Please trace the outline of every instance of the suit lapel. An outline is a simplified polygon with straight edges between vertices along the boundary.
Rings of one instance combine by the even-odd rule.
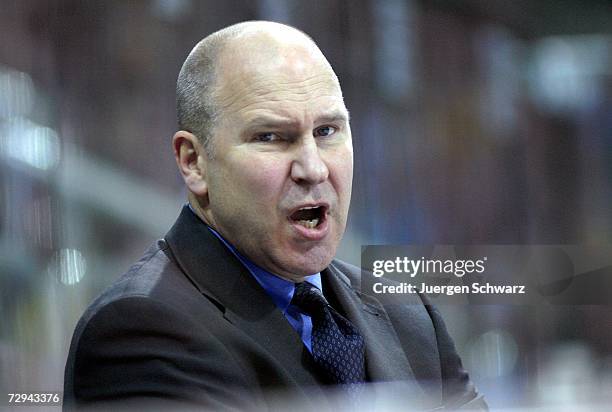
[[[304,347],[301,339],[265,291],[257,282],[244,266],[210,231],[207,227],[186,205],[175,224],[165,237],[174,256],[184,273],[202,293],[223,309],[224,317],[247,335],[275,360],[284,366],[288,379],[292,380],[299,386],[319,384],[314,374],[309,372],[312,368],[304,354]]]
[[[324,280],[324,291],[326,287],[331,289],[342,309],[351,322],[361,331],[366,343],[366,367],[369,379],[373,382],[401,382],[402,389],[413,396],[423,397],[424,393],[415,378],[411,367],[386,312],[382,306],[375,298],[360,293],[351,288],[349,279],[339,270],[333,264],[321,274]]]

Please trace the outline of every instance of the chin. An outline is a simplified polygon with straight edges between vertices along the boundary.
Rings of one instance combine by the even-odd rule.
[[[291,267],[293,273],[299,276],[308,276],[320,272],[330,265],[330,263],[333,258],[334,254],[329,252],[331,248],[335,252],[336,247],[327,246],[329,247],[320,247],[324,250],[319,250],[317,254],[314,250],[297,256],[284,267]]]

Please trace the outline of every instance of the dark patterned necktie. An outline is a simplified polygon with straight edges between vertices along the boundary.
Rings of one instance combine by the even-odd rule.
[[[294,295],[291,303],[311,317],[313,325],[311,337],[311,344],[312,354],[318,367],[322,369],[332,383],[344,385],[353,395],[361,385],[353,385],[364,382],[365,378],[364,354],[365,346],[363,338],[353,324],[341,315],[329,305],[319,289],[307,282],[296,284]]]

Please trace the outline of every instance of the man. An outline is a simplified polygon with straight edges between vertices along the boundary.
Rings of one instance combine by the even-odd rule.
[[[383,381],[404,396],[404,406],[433,407],[485,406],[471,384],[438,313],[415,296],[405,305],[385,305],[360,290],[360,270],[333,258],[345,228],[351,193],[353,158],[350,126],[338,79],[324,56],[311,39],[294,28],[271,22],[247,22],[228,27],[205,38],[193,49],[182,67],[176,88],[180,131],[172,138],[176,161],[189,193],[188,202],[171,231],[90,306],[75,329],[66,369],[64,404],[68,406],[125,406],[202,407],[216,410],[283,408],[274,402],[283,394],[294,406],[319,407],[326,404],[327,388],[335,388],[351,402],[365,399],[369,387]]]

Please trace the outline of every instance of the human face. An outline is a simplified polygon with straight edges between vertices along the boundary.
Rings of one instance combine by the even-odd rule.
[[[264,269],[293,281],[301,281],[304,276],[316,273],[328,266],[344,233],[351,194],[353,163],[352,144],[348,116],[337,80],[323,56],[310,50],[290,50],[270,64],[253,59],[249,64],[231,62],[238,56],[227,58],[220,77],[218,101],[221,113],[213,138],[214,155],[206,160],[206,175],[208,190],[208,205],[204,210],[205,219],[241,252]]]

